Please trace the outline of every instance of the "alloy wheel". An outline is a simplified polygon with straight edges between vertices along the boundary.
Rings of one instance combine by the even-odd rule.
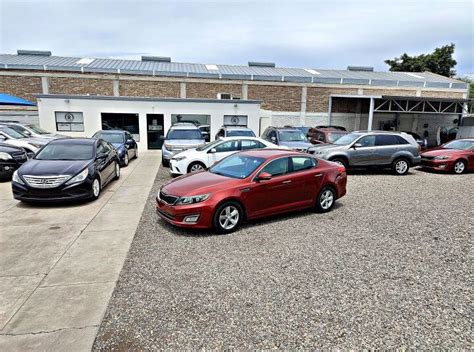
[[[465,169],[465,165],[464,162],[460,161],[459,161],[455,163],[454,168],[454,172],[457,174],[461,174],[463,173]]]
[[[100,181],[98,179],[94,179],[92,186],[93,194],[93,195],[96,199],[99,195],[100,193]]]
[[[117,162],[115,165],[115,174],[116,178],[119,178],[120,176],[120,166]]]
[[[224,207],[220,213],[219,216],[219,223],[222,227],[222,228],[226,230],[230,230],[234,228],[238,223],[239,219],[240,216],[239,211],[236,207],[232,205],[227,205],[229,206]]]
[[[192,165],[190,169],[191,172],[200,171],[204,169],[204,168],[200,163],[196,163]]]
[[[129,162],[128,152],[127,154],[126,152],[124,159],[124,165],[127,166],[128,166]]]
[[[333,192],[329,189],[326,189],[321,195],[320,199],[320,203],[321,207],[325,210],[330,209],[334,201],[334,196]]]
[[[407,171],[408,167],[408,165],[407,161],[403,160],[400,160],[396,162],[395,169],[398,174],[403,174]]]

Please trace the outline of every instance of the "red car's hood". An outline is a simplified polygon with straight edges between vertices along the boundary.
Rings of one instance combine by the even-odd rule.
[[[431,157],[445,155],[445,156],[449,156],[455,154],[459,154],[465,152],[464,150],[450,149],[438,148],[440,149],[436,149],[424,152],[421,155],[422,157],[425,156]]]
[[[202,172],[188,174],[172,181],[163,187],[163,191],[168,194],[179,196],[199,195],[202,194],[211,193],[213,190],[230,187],[238,180],[208,172],[207,170]]]

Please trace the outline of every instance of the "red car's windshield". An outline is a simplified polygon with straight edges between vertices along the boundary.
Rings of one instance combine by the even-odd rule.
[[[444,145],[442,148],[447,149],[467,150],[473,147],[474,147],[474,141],[467,141],[459,140],[455,140]]]
[[[255,157],[243,155],[234,155],[224,159],[220,162],[209,169],[209,172],[220,175],[233,178],[243,179],[247,177],[255,171],[266,160],[263,158]]]

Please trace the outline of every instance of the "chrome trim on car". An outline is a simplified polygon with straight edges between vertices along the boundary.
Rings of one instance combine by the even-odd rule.
[[[22,177],[30,187],[44,189],[50,188],[54,188],[59,186],[72,177],[69,175],[46,176],[22,175]]]

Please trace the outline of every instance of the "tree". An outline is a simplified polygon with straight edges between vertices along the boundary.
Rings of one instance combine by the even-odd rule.
[[[399,58],[395,58],[392,60],[388,59],[383,61],[390,66],[390,71],[419,72],[427,71],[449,77],[453,77],[456,73],[454,69],[453,69],[457,63],[453,56],[455,45],[456,44],[452,43],[450,45],[446,45],[435,49],[432,53],[417,55],[419,56],[410,56],[406,53],[402,54]]]

